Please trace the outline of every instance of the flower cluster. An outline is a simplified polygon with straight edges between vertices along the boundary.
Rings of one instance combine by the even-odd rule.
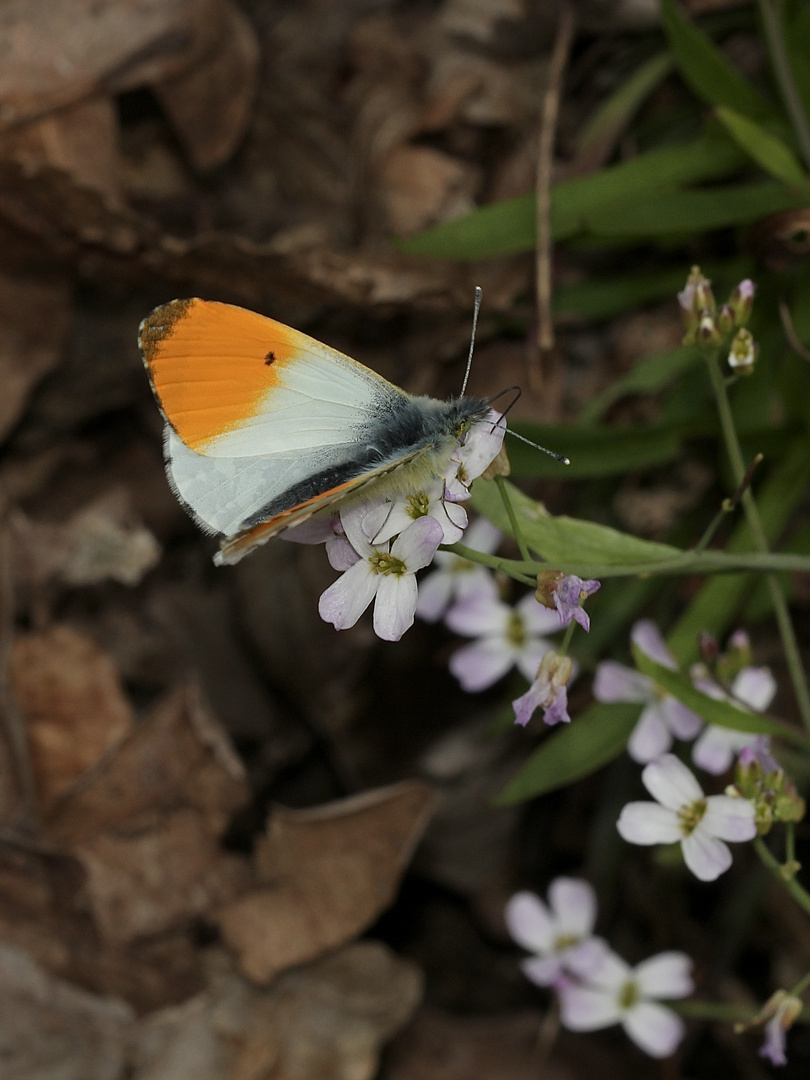
[[[528,594],[513,606],[503,602],[493,576],[485,573],[473,579],[465,572],[465,588],[456,590],[457,602],[446,610],[445,622],[454,632],[476,639],[460,649],[451,658],[450,669],[465,690],[474,692],[486,689],[515,667],[531,682],[529,690],[513,702],[516,723],[525,726],[539,707],[543,709],[545,722],[550,725],[570,721],[567,709],[567,687],[575,672],[575,666],[570,658],[555,651],[546,637],[574,620],[588,631],[589,619],[582,607],[582,602],[600,588],[600,583],[557,572],[543,572],[538,577],[538,588],[534,595]],[[438,593],[440,580],[443,595],[448,595],[452,584],[465,568],[458,556],[449,556],[457,562],[447,564],[440,578],[438,573],[425,583]]]
[[[756,285],[749,279],[742,280],[730,294],[726,303],[718,306],[711,288],[711,283],[695,265],[691,271],[685,287],[678,295],[685,328],[684,344],[697,344],[704,347],[711,348],[719,345],[736,331],[729,344],[728,363],[737,375],[748,375],[753,372],[758,351],[752,336],[745,326],[751,315]]]
[[[533,955],[522,962],[523,973],[536,985],[555,988],[560,1000],[561,1022],[572,1031],[592,1031],[620,1023],[629,1037],[645,1052],[659,1059],[673,1054],[685,1032],[683,1020],[659,1000],[682,998],[692,993],[691,960],[683,953],[671,951],[652,956],[633,968],[609,948],[606,942],[593,934],[597,913],[595,891],[584,881],[563,877],[553,880],[548,891],[548,905],[531,892],[521,892],[510,899],[505,912],[506,925],[513,939]]]
[[[432,563],[440,544],[457,543],[467,526],[467,514],[461,503],[470,496],[470,483],[484,472],[501,451],[505,427],[505,418],[491,410],[487,417],[471,426],[458,442],[445,473],[422,490],[412,491],[399,497],[352,502],[335,513],[319,515],[283,534],[283,538],[303,543],[325,543],[330,565],[343,573],[320,597],[319,614],[337,629],[351,628],[373,601],[374,605],[373,626],[378,637],[397,642],[413,623],[419,599],[415,573]]]
[[[731,768],[737,755],[743,748],[754,746],[761,737],[753,733],[704,724],[698,715],[683,705],[647,676],[613,661],[604,661],[598,665],[594,682],[594,697],[603,702],[637,702],[645,705],[628,744],[628,751],[633,759],[645,765],[671,749],[674,739],[695,740],[691,757],[697,766],[714,775],[719,775]],[[738,630],[730,640],[726,654],[715,654],[712,673],[703,664],[692,667],[692,680],[698,689],[717,700],[725,700],[744,711],[763,712],[770,704],[776,690],[776,684],[769,668],[750,666],[750,645],[745,634]],[[657,627],[650,620],[642,620],[633,625],[631,640],[643,653],[663,666],[675,670],[677,666],[675,659],[665,644]]]

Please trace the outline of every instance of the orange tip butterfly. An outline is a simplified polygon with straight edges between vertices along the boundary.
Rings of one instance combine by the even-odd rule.
[[[426,396],[413,396],[351,358],[284,324],[234,305],[194,298],[172,301],[155,309],[140,325],[139,343],[157,401],[166,420],[164,442],[167,473],[176,496],[202,529],[222,536],[215,563],[235,563],[259,544],[337,503],[343,509],[371,498],[391,498],[416,492],[445,474],[460,438],[491,410],[485,399],[465,395],[445,402]]]

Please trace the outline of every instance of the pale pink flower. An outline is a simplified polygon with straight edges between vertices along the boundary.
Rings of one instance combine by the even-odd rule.
[[[712,680],[701,676],[693,679],[698,689],[717,700],[725,700],[742,709],[746,707],[756,713],[763,712],[768,708],[776,692],[776,681],[768,668],[744,667],[736,676],[731,687],[730,695]],[[715,725],[708,725],[693,744],[692,757],[695,764],[711,774],[720,775],[730,768],[737,754],[746,748],[759,746],[760,735],[750,732],[738,731]]]
[[[601,702],[637,702],[645,705],[628,743],[628,752],[633,759],[641,763],[649,762],[670,748],[674,737],[691,740],[698,732],[702,724],[701,718],[663,690],[648,676],[613,661],[604,661],[597,666],[593,689],[594,696]],[[678,666],[654,623],[643,619],[634,625],[631,634],[633,641],[648,657],[673,670]]]
[[[474,479],[480,476],[492,462],[500,451],[506,429],[506,421],[504,416],[491,409],[484,419],[473,424],[468,432],[461,439],[458,447],[453,453],[451,462],[445,473],[445,498],[451,501],[462,501],[469,498],[471,485]]]
[[[475,642],[458,650],[450,659],[449,667],[465,690],[473,692],[482,690],[494,684],[515,665],[528,680],[533,681],[541,660],[551,646],[542,635],[559,630],[558,614],[541,606],[532,594],[527,595],[513,607],[500,600],[496,592],[480,590],[470,595],[450,609],[446,617],[447,625],[457,633],[477,638]]]
[[[441,540],[442,530],[438,522],[431,517],[420,518],[405,529],[391,545],[373,545],[368,540],[362,526],[365,508],[361,506],[342,513],[342,520],[347,539],[357,555],[357,559],[322,595],[319,602],[319,612],[324,621],[332,623],[338,630],[352,627],[369,605],[374,601],[374,631],[383,640],[397,641],[413,623],[418,594],[415,572],[430,563]]]
[[[543,655],[537,674],[528,691],[512,703],[515,713],[515,723],[525,727],[538,707],[544,710],[544,721],[549,727],[561,722],[571,722],[567,709],[567,686],[573,674],[573,663],[569,657],[560,655],[552,650]]]
[[[609,951],[603,955],[600,965],[582,983],[570,982],[559,987],[562,1025],[572,1031],[588,1031],[600,1029],[620,1023],[629,1037],[645,1052],[656,1059],[672,1055],[686,1032],[684,1023],[678,1015],[659,1003],[660,999],[677,999],[692,994],[691,961],[684,953],[671,951],[658,954],[632,968],[613,952]]]
[[[634,802],[624,806],[617,823],[619,833],[627,842],[643,845],[680,843],[686,866],[701,881],[712,881],[729,868],[732,861],[731,853],[724,840],[738,842],[753,839],[757,831],[754,819],[754,806],[748,800],[725,795],[705,796],[693,773],[673,754],[665,754],[646,766],[642,773],[642,782],[657,802]]]
[[[426,621],[434,622],[443,616],[453,602],[463,600],[482,589],[497,598],[497,587],[489,569],[451,552],[437,551],[434,560],[435,569],[423,579],[420,585],[416,613]],[[502,538],[501,532],[485,518],[478,518],[469,527],[463,537],[464,544],[473,550],[488,554],[494,553]]]
[[[508,902],[505,913],[506,926],[513,940],[534,955],[521,963],[522,970],[531,981],[540,986],[556,985],[564,973],[584,973],[596,967],[607,947],[602,939],[592,936],[597,914],[597,901],[593,888],[585,881],[567,877],[557,877],[548,887],[548,905],[534,893],[526,891],[517,893]]]
[[[386,501],[369,510],[363,521],[363,528],[368,540],[376,545],[384,543],[403,531],[414,521],[426,516],[432,516],[442,527],[442,543],[449,545],[461,540],[467,525],[467,513],[463,506],[444,498],[444,479],[438,478],[423,490],[412,492],[393,501]]]
[[[765,1025],[765,1040],[758,1055],[767,1058],[773,1066],[783,1066],[787,1064],[786,1047],[786,1033],[798,1017],[802,1010],[802,1003],[800,999],[787,993],[783,990],[778,990],[771,998],[763,1011],[765,1016],[771,1014]]]
[[[582,602],[601,587],[601,583],[597,580],[584,580],[574,575],[566,575],[552,590],[554,602],[560,618],[561,625],[565,627],[572,618],[588,633],[590,626],[590,621],[589,617],[582,607]]]

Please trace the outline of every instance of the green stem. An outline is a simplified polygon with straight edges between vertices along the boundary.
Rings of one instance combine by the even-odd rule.
[[[757,1019],[760,1010],[749,1006],[730,1003],[704,1001],[692,999],[684,1001],[668,1001],[666,1006],[686,1018],[732,1022],[747,1024]],[[803,1022],[810,1020],[810,1009],[804,1008],[798,1019]],[[794,990],[790,990],[791,995],[798,996]]]
[[[503,504],[508,516],[514,537],[518,545],[523,560],[527,563],[531,561],[531,557],[521,529],[518,523],[511,500],[508,493],[503,476],[498,475],[494,478]]]
[[[453,552],[469,560],[503,572],[517,580],[524,580],[531,585],[537,573],[551,568],[586,578],[642,577],[660,575],[734,573],[746,571],[767,572],[799,572],[810,573],[810,556],[768,552],[730,553],[714,550],[702,552],[685,551],[670,559],[632,563],[619,563],[549,562],[512,560],[479,552],[458,543],[441,548]]]
[[[785,44],[781,20],[774,4],[769,0],[759,0],[759,6],[772,67],[784,103],[789,116],[806,165],[810,169],[810,125],[796,84]]]
[[[790,996],[800,997],[801,995],[810,983],[810,971],[789,991]]]
[[[810,693],[788,607],[778,578],[772,573],[767,573],[765,578],[781,639],[787,664],[803,723],[810,731]],[[706,355],[710,377],[716,401],[726,448],[732,468],[734,480],[737,485],[742,484],[747,473],[717,352]],[[741,500],[754,543],[760,553],[768,552],[769,544],[752,492],[746,488],[742,493]]]
[[[555,651],[561,656],[566,656],[573,636],[574,628],[576,624],[574,619],[571,619],[566,628],[562,641]]]
[[[781,865],[768,848],[762,837],[756,837],[753,842],[754,847],[761,860],[764,864],[784,886],[806,913],[810,916],[810,894],[793,878],[786,879],[783,875]]]

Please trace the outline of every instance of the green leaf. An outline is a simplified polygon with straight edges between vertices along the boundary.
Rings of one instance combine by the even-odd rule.
[[[551,563],[574,563],[622,565],[673,559],[682,554],[680,550],[668,545],[644,540],[599,524],[563,516],[555,517],[548,514],[542,506],[509,484],[506,488],[510,496],[516,517],[528,545]],[[473,485],[473,506],[509,535],[513,535],[508,517],[495,484],[486,482]]]
[[[611,166],[590,175],[563,182],[555,186],[552,193],[552,235],[557,242],[582,232],[585,217],[613,205],[632,205],[642,196],[681,185],[727,176],[746,161],[746,156],[718,123],[711,126],[693,143],[652,150],[626,162]],[[535,195],[531,194],[497,203],[397,242],[398,249],[413,255],[455,259],[475,259],[532,250],[535,243]]]
[[[617,235],[629,237],[651,237],[678,234],[688,235],[750,223],[774,213],[801,208],[806,202],[806,196],[790,191],[781,183],[774,181],[757,181],[737,185],[692,191],[676,191],[637,199],[634,205],[601,209],[584,215],[582,224],[598,235]]]
[[[695,24],[683,16],[672,0],[660,0],[662,23],[684,80],[698,97],[715,106],[727,106],[755,119],[768,116],[772,110],[754,89],[729,63],[723,54]]]
[[[644,274],[616,275],[606,278],[598,278],[571,285],[563,285],[556,289],[553,299],[554,314],[558,316],[572,316],[582,319],[605,319],[652,301],[674,296],[686,284],[682,266],[674,269],[652,270]]]
[[[807,745],[804,736],[798,731],[776,722],[765,716],[738,708],[730,702],[713,698],[696,688],[687,676],[664,666],[653,660],[634,644],[632,650],[637,669],[654,680],[656,684],[698,715],[707,723],[731,730],[777,736],[799,745]]]
[[[735,140],[764,171],[787,184],[802,188],[809,192],[808,178],[798,160],[790,149],[779,139],[756,122],[728,107],[719,107],[716,111],[718,117]]]
[[[571,465],[566,467],[532,447],[516,440],[508,440],[507,445],[514,476],[566,480],[621,475],[633,470],[669,462],[681,456],[684,436],[677,428],[644,429],[639,426],[628,427],[558,426],[515,423],[513,427],[516,432],[547,448],[563,453],[571,459]]]
[[[619,87],[589,118],[582,128],[578,136],[575,162],[578,166],[602,164],[614,146],[616,139],[643,102],[658,85],[673,67],[672,57],[666,53],[651,57],[627,78]]]
[[[640,714],[640,705],[626,703],[612,704],[596,703],[586,709],[560,730],[548,736],[510,781],[496,799],[498,805],[511,805],[563,787],[591,773],[607,764],[623,751]]]
[[[684,346],[662,354],[643,358],[625,375],[593,398],[583,410],[580,416],[580,424],[591,424],[619,399],[631,394],[655,393],[667,387],[682,375],[703,363],[702,352],[696,346]],[[569,457],[573,456],[571,451],[567,451]]]
[[[810,6],[806,0],[795,0],[792,15],[788,5],[783,5],[783,19],[785,46],[789,57],[792,75],[806,116],[810,117],[810,65],[807,60],[810,55]]]

